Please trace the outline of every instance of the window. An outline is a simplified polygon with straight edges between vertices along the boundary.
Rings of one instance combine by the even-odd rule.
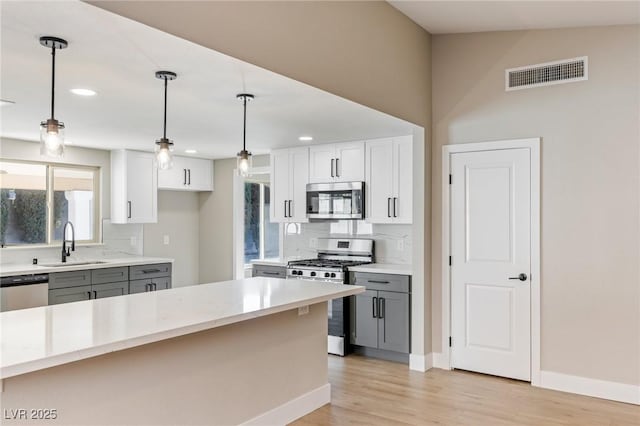
[[[270,208],[270,184],[257,181],[246,180],[244,184],[244,204],[245,208],[244,227],[244,261],[247,265],[252,259],[261,259],[279,257],[279,227],[278,223],[271,223],[269,214]]]
[[[99,222],[98,201],[98,168],[0,160],[0,247],[36,244],[51,244],[62,239],[63,228],[68,220],[74,224],[76,242],[96,242],[99,236],[98,227]]]

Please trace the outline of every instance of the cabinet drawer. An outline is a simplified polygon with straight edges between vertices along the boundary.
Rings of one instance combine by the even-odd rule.
[[[109,268],[99,269],[95,269],[91,271],[91,280],[92,284],[96,284],[109,283],[117,282],[128,281],[129,277],[129,268],[125,266],[126,267]]]
[[[129,280],[138,280],[142,279],[169,276],[171,275],[171,263],[166,263],[164,264],[159,264],[143,265],[133,266],[129,267]]]
[[[49,274],[49,289],[65,288],[89,285],[91,284],[91,270],[83,270],[81,271],[59,272]]]
[[[93,294],[93,298],[98,299],[117,296],[120,296],[128,294],[128,289],[129,283],[127,280],[122,282],[113,282],[102,284],[92,285],[91,289]]]
[[[409,293],[411,291],[410,284],[410,277],[406,275],[380,274],[376,273],[370,273],[352,272],[350,275],[350,284],[364,286],[369,290],[378,290]]]
[[[286,278],[286,267],[263,265],[253,265],[253,272],[252,276],[255,277],[283,278]]]

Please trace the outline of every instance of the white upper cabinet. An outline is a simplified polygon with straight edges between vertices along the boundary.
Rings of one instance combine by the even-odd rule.
[[[307,222],[306,211],[306,185],[309,181],[309,149],[305,147],[274,150],[271,153],[270,165],[271,171],[271,191],[270,216],[272,222]]]
[[[157,223],[157,191],[158,187],[156,161],[154,153],[122,150],[113,150],[111,154],[111,222],[120,224],[131,223]]]
[[[367,141],[366,146],[365,164],[366,174],[365,187],[367,208],[365,212],[366,220],[371,223],[397,223],[412,224],[413,199],[412,156],[412,136],[402,136],[404,137],[389,138]]]
[[[313,146],[309,148],[309,183],[346,182],[365,181],[365,142],[349,142],[347,143],[342,143]]]
[[[173,162],[173,167],[166,170],[158,170],[158,189],[193,191],[213,191],[213,161],[211,160],[175,156]]]

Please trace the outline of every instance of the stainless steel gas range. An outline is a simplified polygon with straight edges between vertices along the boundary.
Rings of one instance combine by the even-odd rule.
[[[317,257],[312,259],[297,260],[288,262],[287,271],[287,279],[300,279],[318,281],[319,286],[324,282],[349,284],[348,267],[374,262],[374,240],[362,239],[320,238],[317,244]],[[349,320],[349,307],[348,298],[329,300],[328,309],[328,353],[344,356],[348,352]]]

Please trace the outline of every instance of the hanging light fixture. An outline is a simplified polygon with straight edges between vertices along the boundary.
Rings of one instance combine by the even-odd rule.
[[[243,100],[244,115],[243,124],[243,149],[237,155],[237,167],[241,176],[247,176],[250,169],[252,165],[252,154],[246,150],[246,119],[247,101],[254,99],[254,95],[250,94],[243,93],[237,95],[237,99]]]
[[[163,137],[156,141],[156,147],[155,149],[158,167],[163,170],[169,169],[173,166],[172,156],[174,142],[166,138],[167,105],[167,88],[169,80],[173,80],[177,78],[177,74],[169,71],[159,71],[155,73],[156,78],[164,80],[164,102]]]
[[[49,119],[41,122],[40,127],[41,155],[56,157],[62,157],[64,152],[64,135],[65,127],[64,123],[59,121],[54,118],[55,95],[55,61],[56,49],[65,49],[68,45],[66,40],[57,37],[45,36],[39,39],[41,45],[51,49],[52,59],[51,88],[51,115]]]

